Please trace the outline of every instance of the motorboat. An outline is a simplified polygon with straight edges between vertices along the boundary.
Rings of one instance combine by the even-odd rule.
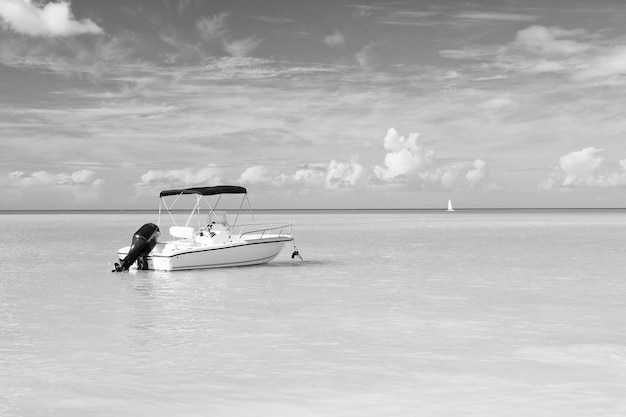
[[[118,250],[119,263],[115,263],[114,273],[134,268],[139,269],[169,271],[255,265],[268,263],[278,256],[286,243],[294,241],[291,231],[291,224],[256,224],[245,187],[222,185],[217,186],[186,188],[161,191],[158,219],[157,224],[147,222],[134,234],[131,245]],[[235,194],[242,198],[233,222],[231,213],[216,209],[223,195]],[[160,241],[162,216],[170,218],[169,234],[172,240]],[[175,218],[180,215],[180,200],[190,202],[192,206],[191,213],[182,220]],[[247,202],[248,215],[251,219],[250,223],[241,223],[244,202]],[[294,244],[292,259],[296,257],[302,259]]]

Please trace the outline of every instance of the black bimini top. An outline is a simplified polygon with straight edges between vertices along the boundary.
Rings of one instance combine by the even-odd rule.
[[[165,190],[160,192],[160,197],[184,194],[198,194],[206,196],[212,195],[225,194],[247,194],[246,188],[237,186],[222,185],[224,186],[200,187],[196,187],[183,189]]]

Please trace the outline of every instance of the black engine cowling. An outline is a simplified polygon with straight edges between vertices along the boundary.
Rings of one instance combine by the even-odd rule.
[[[111,272],[128,270],[129,268],[138,258],[147,256],[157,243],[157,240],[160,235],[160,231],[158,226],[152,223],[146,223],[139,229],[134,234],[128,254],[124,259],[120,259],[120,263],[115,263],[115,270]],[[139,264],[140,269],[148,269],[144,258],[142,259]]]

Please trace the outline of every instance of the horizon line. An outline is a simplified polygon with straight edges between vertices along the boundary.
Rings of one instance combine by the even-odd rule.
[[[109,213],[138,212],[158,212],[159,209],[149,208],[133,208],[131,209],[0,209],[0,214],[35,213],[66,213],[70,212],[74,213],[79,212],[89,213],[98,212]],[[566,210],[624,210],[626,207],[468,207],[464,208],[455,208],[454,212],[461,211],[524,211],[543,210],[547,211]],[[252,211],[353,211],[437,211],[448,212],[447,208],[416,208],[411,208],[260,208],[250,210]],[[172,212],[188,212],[190,209],[173,209]],[[218,211],[237,211],[237,208],[226,208]]]

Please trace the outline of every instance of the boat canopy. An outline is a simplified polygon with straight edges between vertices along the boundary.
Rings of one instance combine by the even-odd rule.
[[[247,194],[246,188],[238,186],[222,185],[223,186],[201,187],[197,187],[182,189],[165,190],[160,192],[160,197],[171,196],[175,195],[188,194],[197,194],[205,196],[223,194]]]

